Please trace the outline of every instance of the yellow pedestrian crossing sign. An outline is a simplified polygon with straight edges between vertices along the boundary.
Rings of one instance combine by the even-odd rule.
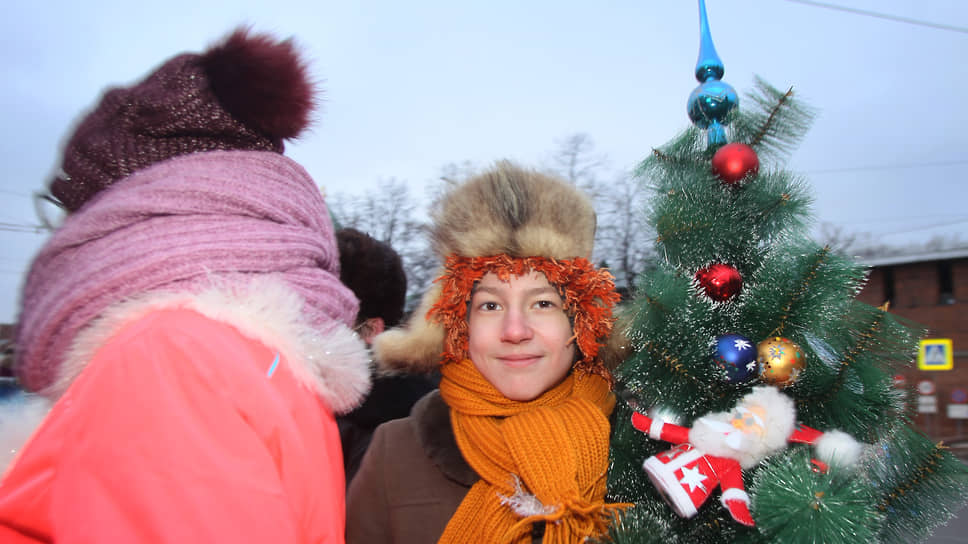
[[[918,357],[918,368],[921,370],[951,370],[953,367],[953,360],[952,339],[924,339],[920,341]]]

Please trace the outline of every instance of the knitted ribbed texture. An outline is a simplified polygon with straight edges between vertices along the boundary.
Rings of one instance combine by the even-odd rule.
[[[111,305],[150,291],[195,292],[210,286],[216,279],[223,285],[241,284],[256,275],[274,274],[299,293],[305,302],[303,312],[309,324],[325,331],[337,321],[351,327],[358,307],[354,295],[338,281],[339,265],[332,225],[321,193],[305,170],[292,160],[273,152],[219,151],[178,157],[156,164],[114,184],[65,221],[36,257],[26,279],[16,340],[18,348],[16,371],[24,386],[36,392],[52,384],[77,333]]]
[[[544,539],[545,543],[576,543],[603,532],[614,505],[604,504],[608,460],[609,416],[615,403],[605,379],[597,375],[573,373],[563,382],[535,400],[524,402],[509,401],[483,377],[470,360],[442,365],[441,396],[451,408],[451,419],[458,446],[467,462],[482,477],[468,493],[445,529],[440,543],[486,542],[491,543],[530,543],[532,523],[547,520]],[[515,511],[523,504],[530,506],[528,512]]]

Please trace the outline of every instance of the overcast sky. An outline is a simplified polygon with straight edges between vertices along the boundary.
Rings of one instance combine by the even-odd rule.
[[[0,97],[2,121],[0,180],[0,322],[13,321],[23,272],[45,236],[9,227],[38,224],[30,195],[42,189],[57,164],[59,147],[79,115],[94,104],[107,86],[133,83],[176,53],[202,50],[241,24],[298,41],[325,91],[324,105],[312,132],[287,150],[328,193],[357,193],[378,188],[380,180],[393,177],[413,183],[414,195],[448,163],[466,161],[484,165],[505,156],[534,167],[546,164],[557,143],[573,133],[587,133],[616,170],[630,168],[689,125],[684,104],[696,83],[693,74],[698,52],[698,3],[687,0],[639,0],[583,2],[541,0],[336,2],[175,0],[147,3],[96,0],[89,2],[15,2],[8,5],[0,25],[0,52],[5,78]],[[816,198],[814,218],[856,232],[871,232],[886,244],[924,240],[942,232],[968,237],[965,136],[968,114],[961,91],[967,88],[968,1],[832,0],[822,3],[904,19],[908,22],[822,7],[820,2],[785,0],[706,0],[713,38],[726,70],[725,78],[742,96],[757,75],[779,88],[791,87],[820,112],[813,128],[786,167],[807,177]]]

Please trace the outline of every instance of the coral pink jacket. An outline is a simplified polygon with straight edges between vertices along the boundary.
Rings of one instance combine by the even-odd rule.
[[[344,538],[344,487],[340,444],[333,412],[316,390],[321,382],[307,385],[305,373],[277,348],[242,334],[237,328],[191,309],[177,306],[144,312],[136,319],[128,321],[98,347],[0,481],[0,542],[129,542],[174,543],[205,542],[342,543]]]

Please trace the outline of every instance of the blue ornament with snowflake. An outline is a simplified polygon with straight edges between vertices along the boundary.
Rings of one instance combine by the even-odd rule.
[[[715,341],[713,359],[716,364],[724,370],[727,383],[741,385],[750,381],[758,375],[759,371],[756,346],[750,339],[740,334],[730,333],[718,337]]]

